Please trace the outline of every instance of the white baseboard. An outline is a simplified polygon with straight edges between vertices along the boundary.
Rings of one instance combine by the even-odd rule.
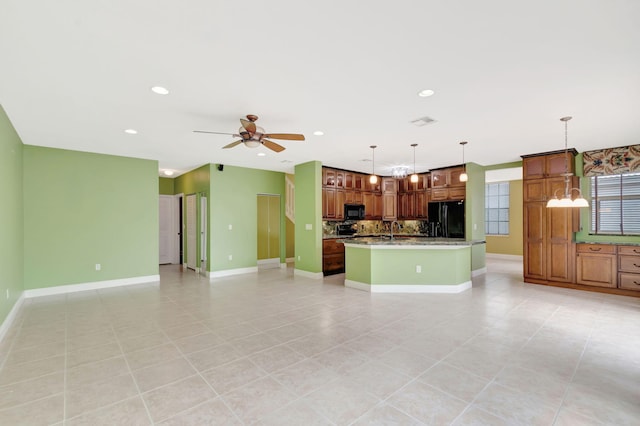
[[[495,259],[504,260],[519,261],[523,261],[523,256],[521,255],[497,254],[499,253],[486,253],[485,256],[486,259]]]
[[[147,276],[144,276],[94,282],[66,285],[44,288],[24,290],[23,294],[25,298],[29,298],[46,296],[70,293],[91,290],[96,290],[145,283],[159,281],[160,279],[160,275],[151,275]]]
[[[299,269],[294,269],[294,275],[308,278],[317,279],[322,279],[324,276],[322,272],[319,272],[315,273]]]
[[[349,280],[345,280],[345,286],[374,293],[433,293],[450,294],[463,292],[473,287],[470,281],[455,285],[379,285],[381,284],[370,285],[365,283]]]
[[[482,268],[481,268],[474,270],[471,271],[471,276],[474,277],[487,273],[487,269],[488,268],[484,267]]]
[[[255,267],[250,267],[233,269],[214,271],[210,271],[206,273],[210,279],[230,276],[251,273],[255,273],[258,271],[258,267],[256,265]]]
[[[0,326],[0,343],[3,340],[10,327],[11,327],[24,303],[24,291],[17,300],[13,307],[9,313]]]

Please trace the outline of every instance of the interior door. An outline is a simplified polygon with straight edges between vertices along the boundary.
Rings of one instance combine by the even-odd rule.
[[[197,234],[197,217],[196,194],[191,194],[186,196],[186,260],[187,267],[194,270],[198,269],[197,248],[198,241]]]
[[[200,270],[203,274],[206,272],[207,254],[207,196],[201,196],[200,201],[200,210],[201,214],[200,219]]]
[[[174,257],[176,250],[175,243],[175,226],[177,219],[174,215],[175,211],[174,206],[175,200],[173,196],[161,195],[159,197],[159,264],[168,264],[173,263]]]

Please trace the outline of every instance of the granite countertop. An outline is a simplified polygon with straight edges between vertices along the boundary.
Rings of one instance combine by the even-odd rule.
[[[410,245],[414,246],[423,245],[448,245],[469,246],[479,244],[484,244],[486,240],[477,240],[467,241],[463,239],[455,238],[416,237],[396,236],[392,239],[388,236],[378,236],[366,237],[348,238],[340,239],[340,242],[361,245]]]

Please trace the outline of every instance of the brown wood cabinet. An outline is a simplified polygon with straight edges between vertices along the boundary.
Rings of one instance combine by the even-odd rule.
[[[398,197],[397,182],[395,178],[382,178],[382,220],[396,220],[398,217]]]
[[[524,176],[523,185],[523,204],[524,259],[523,266],[524,282],[547,284],[552,283],[575,283],[575,244],[573,240],[574,233],[578,227],[579,213],[578,209],[561,208],[546,208],[546,202],[555,192],[559,187],[564,193],[564,178],[553,177],[541,178],[542,175],[549,175],[549,168],[557,165],[557,153],[523,157],[523,163],[534,164]],[[571,180],[577,185],[577,177]],[[564,151],[562,161],[564,173]],[[574,162],[572,154],[570,163]]]
[[[565,156],[565,151],[557,151],[546,153],[543,155],[535,154],[522,156],[523,160],[523,179],[536,179],[563,176],[567,167],[569,173],[575,173],[575,163],[574,159],[577,154],[576,149],[570,149]]]
[[[576,282],[579,284],[593,286],[612,288],[616,288],[616,281],[618,270],[617,265],[616,246],[608,244],[592,244],[582,243],[576,245],[576,250],[577,254],[576,261]]]
[[[344,272],[345,268],[345,251],[344,244],[337,242],[337,239],[323,239],[323,275],[327,275]]]
[[[336,219],[336,188],[322,188],[322,214],[324,219]]]
[[[640,246],[623,246],[618,246],[618,285],[619,289],[638,291],[640,292]]]
[[[460,176],[464,171],[464,166],[456,166],[458,167],[453,167],[435,170],[430,171],[430,183],[432,189],[438,188],[461,187],[465,187],[466,183],[460,181]]]

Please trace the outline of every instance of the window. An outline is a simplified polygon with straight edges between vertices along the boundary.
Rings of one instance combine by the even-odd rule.
[[[591,188],[591,234],[640,235],[640,172],[615,175],[594,176],[590,178]]]
[[[509,182],[499,182],[495,183],[490,183],[486,184],[485,193],[485,234],[490,235],[509,235]]]

